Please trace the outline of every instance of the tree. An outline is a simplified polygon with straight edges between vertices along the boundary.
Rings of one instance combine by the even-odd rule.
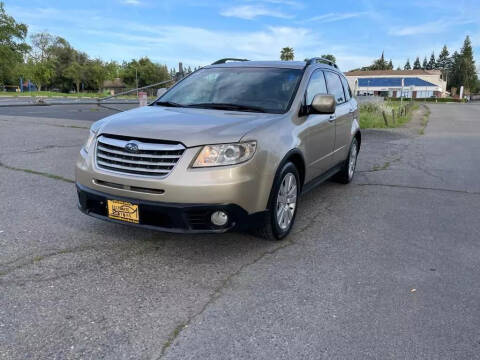
[[[387,70],[393,70],[394,66],[393,68],[393,64],[391,58],[390,61],[389,61]]]
[[[37,86],[38,91],[41,91],[43,86],[45,86],[48,84],[55,74],[55,66],[53,61],[47,59],[42,61],[36,61],[32,58],[30,58],[27,63],[25,72],[27,77]]]
[[[294,60],[294,49],[290,47],[283,47],[280,54],[280,59],[283,61],[290,61]]]
[[[49,48],[54,44],[55,38],[50,34],[46,32],[40,32],[42,33],[31,34],[30,38],[32,45],[30,56],[34,58],[36,62],[37,61],[43,61],[50,57]]]
[[[414,69],[421,69],[422,67],[420,62],[419,57],[417,57],[414,63],[413,68]]]
[[[136,87],[136,78],[138,78],[138,84],[140,87],[149,85],[154,83],[158,83],[170,79],[171,74],[170,74],[166,65],[162,65],[154,63],[147,57],[145,57],[138,60],[132,60],[127,63],[123,63],[121,73],[122,80],[131,87]],[[184,72],[188,72],[188,67]]]
[[[478,80],[471,41],[469,36],[467,35],[465,39],[460,54],[459,73],[458,77],[461,83],[457,85],[464,85],[465,89],[473,90],[476,88],[477,78]]]
[[[27,34],[27,25],[21,23],[17,23],[15,19],[6,13],[4,7],[4,3],[0,1],[0,84],[7,84],[15,81],[15,69],[23,63],[23,56],[27,53],[30,48],[28,44],[25,41]]]
[[[437,70],[438,69],[442,71],[442,78],[446,80],[448,80],[448,74],[451,70],[452,65],[451,63],[451,59],[449,56],[449,52],[446,46],[447,45],[444,45],[441,52],[440,53],[436,62],[437,66]]]
[[[456,50],[452,55],[450,59],[451,65],[451,70],[448,77],[450,87],[456,87],[458,88],[461,82],[460,70],[461,66],[460,64],[461,62],[461,56]]]
[[[334,55],[330,54],[323,54],[325,55],[321,55],[321,57],[327,60],[329,60],[333,62],[334,63],[336,63],[336,59]],[[293,61],[293,58],[292,59]]]
[[[84,69],[82,65],[81,65],[77,62],[72,62],[64,71],[62,75],[68,79],[72,80],[75,84],[77,93],[81,92],[80,91],[80,86],[81,82],[84,78]]]
[[[103,84],[106,79],[107,75],[103,62],[99,58],[94,60],[89,60],[86,65],[85,76],[87,80],[91,83],[96,90],[97,88],[100,93],[103,87]]]
[[[428,70],[432,70],[436,69],[436,62],[434,52],[432,52],[431,56],[426,68]]]
[[[425,71],[428,65],[427,59],[425,55],[422,66],[423,71],[424,69]]]
[[[411,66],[408,58],[407,61],[405,65],[404,66],[404,70],[411,70]]]

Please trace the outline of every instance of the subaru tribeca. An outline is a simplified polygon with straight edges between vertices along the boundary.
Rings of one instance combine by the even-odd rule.
[[[76,182],[80,211],[100,219],[170,232],[215,233],[249,228],[267,239],[280,240],[290,232],[294,222],[299,196],[332,176],[342,183],[349,183],[353,177],[361,141],[356,100],[352,96],[347,80],[334,63],[319,57],[303,62],[268,62],[222,59],[193,73],[177,83],[150,105],[110,116],[94,123],[76,164]]]

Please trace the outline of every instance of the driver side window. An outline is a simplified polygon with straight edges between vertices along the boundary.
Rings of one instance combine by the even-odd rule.
[[[316,70],[312,75],[309,82],[306,93],[306,105],[310,105],[315,95],[320,94],[327,94],[327,92],[325,78],[322,70]]]

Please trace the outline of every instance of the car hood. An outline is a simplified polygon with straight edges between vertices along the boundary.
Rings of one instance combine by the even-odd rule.
[[[127,136],[135,138],[144,138],[182,142],[187,148],[206,144],[236,142],[240,140],[242,136],[256,127],[279,118],[280,114],[269,114],[205,109],[181,108],[171,108],[156,106],[145,106],[110,116],[99,121],[99,133]]]

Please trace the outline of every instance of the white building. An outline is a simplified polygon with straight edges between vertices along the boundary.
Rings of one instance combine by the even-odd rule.
[[[442,77],[442,72],[439,70],[387,70],[353,71],[345,73],[348,82],[355,95],[377,95],[379,96],[417,98],[442,97],[446,97],[446,82]]]

